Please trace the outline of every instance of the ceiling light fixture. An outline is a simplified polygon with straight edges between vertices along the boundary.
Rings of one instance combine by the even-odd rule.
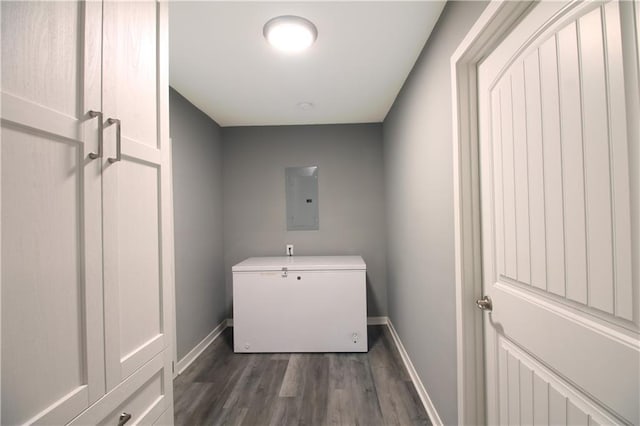
[[[265,38],[271,45],[280,50],[289,53],[294,53],[302,51],[311,46],[317,37],[317,30],[314,24],[305,18],[289,15],[272,18],[264,25],[263,32]]]

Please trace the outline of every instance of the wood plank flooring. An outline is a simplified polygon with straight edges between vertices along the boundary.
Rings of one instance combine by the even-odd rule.
[[[383,326],[368,326],[369,353],[351,354],[344,353],[298,354],[233,354],[232,328],[227,328],[186,371],[174,380],[175,425],[414,425],[432,425],[411,382],[387,328]]]

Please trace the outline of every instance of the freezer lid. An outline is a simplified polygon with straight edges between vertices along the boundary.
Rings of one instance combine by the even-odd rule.
[[[249,258],[231,267],[233,272],[280,271],[284,268],[290,271],[308,271],[331,270],[366,270],[366,265],[361,256],[284,256],[280,257],[255,257]]]

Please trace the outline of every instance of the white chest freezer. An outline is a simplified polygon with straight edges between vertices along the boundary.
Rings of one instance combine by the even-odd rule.
[[[292,256],[288,257],[259,257],[246,259],[232,267],[233,280],[234,352],[367,352],[366,266],[361,256]]]

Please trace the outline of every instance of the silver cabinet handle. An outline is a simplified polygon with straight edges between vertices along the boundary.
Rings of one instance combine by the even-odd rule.
[[[102,158],[103,136],[103,116],[102,112],[98,111],[90,110],[88,114],[90,118],[94,118],[98,117],[99,121],[98,152],[96,153],[92,152],[88,154],[88,158],[93,159]]]
[[[118,421],[118,426],[122,426],[128,422],[131,419],[132,415],[128,413],[124,412],[120,414]]]
[[[118,119],[110,118],[106,121],[110,125],[116,124],[116,158],[112,157],[108,158],[109,163],[113,163],[117,162],[121,160],[121,121]]]

